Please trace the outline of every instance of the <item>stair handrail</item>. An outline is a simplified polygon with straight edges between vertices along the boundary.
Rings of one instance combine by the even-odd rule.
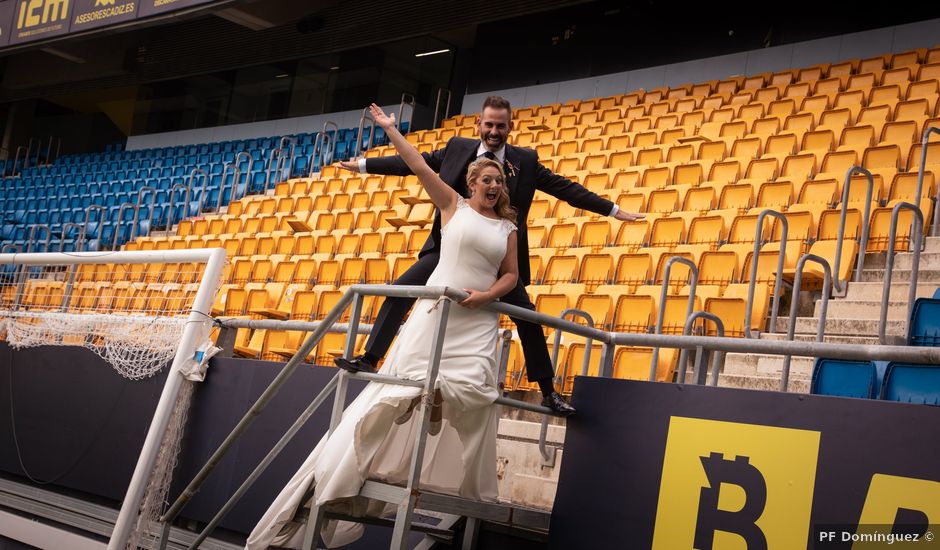
[[[696,311],[687,317],[683,331],[683,335],[691,335],[692,329],[696,320],[701,319],[710,320],[715,324],[717,337],[725,337],[724,325],[721,319],[713,313],[704,311]],[[713,352],[711,363],[711,377],[709,385],[717,386],[719,372],[723,369],[724,359],[724,352],[717,350]],[[688,355],[688,349],[684,348],[679,351],[677,381],[680,385],[685,383]],[[705,353],[703,347],[697,347],[694,374],[695,384],[699,384],[701,359]]]
[[[667,261],[664,268],[663,281],[660,298],[655,334],[662,335],[663,324],[663,320],[668,292],[670,276],[672,265],[678,262],[683,264],[689,267],[691,279],[690,286],[690,292],[687,306],[686,319],[693,313],[698,277],[698,269],[694,262],[681,256],[672,256]],[[649,378],[652,383],[656,380],[656,373],[658,365],[659,353],[659,347],[654,347],[652,353]]]
[[[156,200],[157,190],[151,186],[142,186],[137,191],[137,197],[134,222],[131,239],[138,237],[138,226],[140,221],[139,216],[139,211],[142,205],[143,197],[146,191],[150,191],[150,202],[148,210],[148,217],[147,221],[148,233],[152,230],[154,211],[156,204]]]
[[[267,164],[265,171],[265,181],[263,193],[266,194],[270,184],[272,168],[273,166],[275,177],[278,178],[282,177],[284,168],[288,160],[286,150],[279,148],[275,148],[269,152]],[[250,188],[246,188],[246,194],[250,193]]]
[[[824,336],[828,305],[832,281],[832,271],[827,260],[815,254],[804,254],[797,263],[791,298],[787,338],[790,342],[794,341],[797,311],[799,304],[799,296],[801,289],[803,271],[806,263],[811,261],[820,265],[823,269],[824,275],[821,310],[818,320],[816,342],[823,342]],[[780,391],[786,392],[788,387],[791,355],[785,355],[783,364]]]
[[[20,157],[20,152],[22,151],[28,155],[28,151],[27,147],[23,146],[17,146],[15,153],[12,169],[11,177],[15,177],[18,175],[17,168],[17,163]],[[23,168],[26,168],[28,163],[28,158],[24,160],[24,164]]]
[[[39,244],[35,234],[40,230],[44,231],[45,235],[43,250],[45,252],[49,252],[52,235],[52,230],[47,224],[33,224],[30,229],[26,252],[29,253],[33,252],[34,243]]]
[[[78,235],[75,240],[75,252],[81,251],[80,246],[83,244],[85,236],[82,231],[83,227],[82,224],[70,222],[62,224],[61,236],[60,239],[59,252],[64,252],[65,241],[70,227],[78,230]]]
[[[768,332],[776,332],[776,322],[778,313],[782,280],[782,276],[785,260],[786,249],[788,241],[788,221],[785,215],[776,210],[764,210],[759,214],[756,226],[755,243],[751,258],[750,275],[744,325],[744,337],[749,338],[758,337],[751,330],[753,304],[756,285],[756,279],[760,249],[762,245],[763,223],[767,216],[773,217],[782,223],[782,229],[780,247],[778,254],[777,267],[772,300],[771,313]]]
[[[37,158],[37,166],[38,164],[40,151],[38,150],[41,146],[42,141],[38,138],[34,137],[30,137],[28,141],[26,159],[26,166],[28,166],[32,155],[33,149],[34,140],[37,146],[36,148]]]
[[[414,113],[416,108],[416,98],[412,93],[402,92],[398,116],[396,120],[396,129],[400,130],[404,121],[403,114],[404,116],[404,106],[408,104],[411,108],[409,115],[409,131],[412,131]]]
[[[555,462],[555,447],[550,448],[546,445],[548,426],[548,415],[543,415],[540,428],[539,449],[542,466],[554,467]],[[568,371],[567,362],[565,363],[562,376],[558,376],[559,367],[558,363],[562,334],[560,330],[555,330],[551,359],[551,364],[553,368],[553,383],[561,383],[562,389],[567,378]],[[559,314],[559,318],[563,319],[567,316],[584,318],[587,326],[594,328],[595,324],[591,315],[586,311],[575,308],[566,308]],[[589,368],[593,341],[589,336],[585,342],[585,350],[582,365],[582,375],[587,375]]]
[[[442,94],[446,92],[446,104],[441,121],[441,123],[448,118],[451,105],[452,93],[450,89],[441,87],[438,90],[435,103],[434,116],[432,122],[433,127],[437,129],[439,109],[442,97]]]
[[[98,238],[99,241],[103,241],[103,233],[107,215],[107,209],[103,206],[94,204],[86,207],[82,231],[83,240],[87,239],[88,231],[88,225],[90,221],[92,211],[99,211],[98,230],[99,231]]]
[[[199,168],[193,168],[190,173],[189,179],[187,184],[190,189],[192,189],[195,178],[199,175],[203,177],[203,182],[200,188],[200,194],[198,208],[196,215],[200,215],[202,212],[205,205],[207,188],[208,188],[209,179],[209,175],[206,170]],[[183,218],[190,217],[189,211],[190,205],[187,203]]]
[[[248,161],[248,166],[246,171],[245,186],[245,193],[247,194],[250,188],[251,183],[251,179],[253,176],[253,172],[252,172],[254,160],[251,154],[247,151],[243,150],[236,154],[233,161],[236,167],[239,167],[240,172],[240,160],[242,157],[246,157]]]
[[[855,282],[859,282],[864,265],[869,229],[869,221],[874,183],[873,174],[867,169],[857,165],[849,168],[845,176],[840,209],[840,218],[834,262],[832,269],[833,280],[832,291],[838,293],[844,292],[845,288],[839,278],[839,271],[844,240],[851,178],[853,174],[858,173],[866,176],[867,184],[866,198],[863,217],[860,224],[861,228],[861,236],[854,277]]]
[[[136,225],[136,221],[139,215],[139,207],[137,203],[125,202],[119,205],[117,221],[115,225],[115,230],[111,245],[111,250],[118,250],[118,243],[121,229],[124,223],[124,213],[126,208],[131,208],[134,212],[133,224]],[[137,230],[133,227],[131,228],[132,232]]]
[[[50,164],[52,160],[57,160],[61,146],[61,137],[55,137],[50,134],[47,149],[45,163],[46,165]],[[52,150],[52,146],[54,139],[57,143],[55,159],[51,157]]]
[[[298,140],[296,136],[287,135],[281,137],[278,144],[278,148],[287,152],[287,177],[290,178],[293,174],[293,164],[295,157],[296,147]],[[289,152],[285,145],[285,144],[290,144]]]
[[[358,158],[363,151],[362,146],[364,129],[366,120],[371,120],[371,126],[368,144],[365,150],[369,150],[373,147],[377,124],[368,107],[365,107],[362,112],[359,123],[356,141],[356,146],[353,157]]]
[[[934,126],[930,126],[924,129],[921,141],[921,148],[920,164],[918,168],[918,177],[916,191],[915,206],[920,207],[921,197],[923,190],[923,183],[930,135],[934,133],[940,134],[940,127]],[[936,213],[937,205],[940,205],[940,190],[938,191],[935,201],[934,213],[931,230],[931,236],[937,236],[940,231],[940,215]],[[939,190],[940,184],[937,185]]]
[[[226,177],[229,172],[232,171],[232,190],[229,203],[235,202],[237,200],[238,182],[240,175],[237,163],[232,162],[228,162],[224,164],[216,208],[217,212],[221,209],[224,196],[224,191],[226,187]],[[246,195],[248,191],[248,187],[246,185]]]
[[[325,121],[322,130],[314,141],[314,147],[311,155],[310,170],[307,177],[314,175],[314,167],[318,165],[321,171],[327,158],[326,151],[328,142],[330,149],[329,158],[331,162],[335,159],[335,151],[339,136],[339,129],[338,124],[332,121]],[[331,127],[333,134],[329,134]],[[317,159],[319,163],[314,162]]]
[[[190,203],[192,191],[191,185],[185,185],[181,183],[178,183],[171,186],[169,193],[168,208],[166,218],[165,228],[168,232],[175,222],[173,212],[176,202],[175,204],[176,191],[180,190],[185,193],[183,196],[184,200],[183,204],[183,208],[179,222],[188,217],[188,206]]]
[[[891,221],[885,267],[885,271],[879,320],[879,341],[882,345],[887,343],[886,330],[888,306],[889,302],[895,255],[895,244],[899,219],[900,210],[911,210],[913,214],[912,227],[910,238],[910,245],[913,255],[909,285],[907,318],[908,322],[907,332],[910,333],[910,321],[916,296],[921,249],[923,245],[924,238],[923,234],[924,218],[919,206],[906,202],[901,202],[892,207]]]

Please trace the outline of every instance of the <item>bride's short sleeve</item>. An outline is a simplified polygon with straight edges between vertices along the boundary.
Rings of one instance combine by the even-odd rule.
[[[469,204],[467,200],[463,197],[458,194],[457,200],[456,203],[456,209],[460,209],[469,207]]]
[[[504,219],[500,221],[502,221],[502,230],[507,236],[514,231],[517,231],[518,229],[516,225],[508,220]]]

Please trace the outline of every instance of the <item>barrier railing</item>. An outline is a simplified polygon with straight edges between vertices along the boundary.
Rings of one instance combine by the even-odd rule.
[[[105,207],[98,205],[90,205],[85,208],[85,214],[82,227],[82,238],[87,240],[89,233],[89,224],[91,220],[91,212],[95,211],[99,212],[95,235],[95,237],[99,244],[96,246],[99,247],[102,242],[103,244],[103,233],[108,211]]]
[[[49,252],[52,235],[52,230],[47,224],[33,224],[30,229],[29,236],[27,241],[26,252],[29,253],[35,252],[34,245],[38,245],[39,242],[36,235],[41,229],[44,232],[45,236],[43,243],[43,252]]]
[[[286,166],[288,165],[289,159],[285,150],[280,148],[275,148],[270,151],[267,164],[265,171],[264,193],[267,193],[269,187],[271,182],[271,174],[274,173],[276,182],[281,180]],[[250,186],[246,190],[246,194],[250,192]]]
[[[822,342],[824,337],[827,314],[828,303],[831,290],[832,278],[831,268],[826,260],[819,256],[811,254],[805,254],[798,260],[793,286],[788,324],[787,341],[794,341],[797,311],[799,306],[799,296],[801,289],[803,272],[806,262],[811,261],[820,265],[824,273],[824,280],[822,290],[820,313],[818,317],[818,324],[816,342]],[[787,391],[790,366],[792,355],[786,354],[783,360],[780,391]]]
[[[192,191],[191,185],[186,185],[179,183],[171,186],[169,193],[167,210],[164,225],[165,230],[170,231],[173,225],[181,221],[187,217],[187,213],[191,199]],[[174,212],[176,205],[175,199],[177,190],[180,190],[183,194],[183,208],[179,220],[176,220]]]
[[[339,134],[339,126],[334,122],[326,120],[321,131],[314,140],[313,149],[311,153],[309,164],[308,177],[312,177],[320,169],[327,164],[327,158],[331,163],[335,158],[335,152]],[[329,143],[330,150],[329,155],[327,155],[327,143]],[[332,136],[328,133],[332,127]]]
[[[767,216],[773,217],[780,221],[782,225],[780,248],[778,254],[777,266],[772,300],[771,315],[769,326],[769,332],[776,332],[776,322],[778,313],[783,271],[788,240],[788,221],[784,214],[773,210],[764,210],[759,214],[756,226],[755,243],[751,258],[750,274],[744,324],[744,337],[753,338],[757,336],[751,331],[753,311],[753,307],[760,250],[762,245],[763,223]]]
[[[674,256],[668,259],[664,267],[663,280],[658,311],[655,334],[662,334],[663,326],[663,320],[665,312],[669,286],[670,276],[672,265],[678,262],[684,264],[689,268],[691,277],[690,286],[690,290],[687,307],[686,319],[692,314],[694,307],[698,277],[698,270],[696,265],[689,259],[679,256]],[[655,381],[658,364],[659,354],[659,347],[654,347],[651,360],[649,379],[651,381]],[[613,358],[609,357],[611,363]]]
[[[396,128],[400,130],[404,122],[404,109],[405,105],[409,105],[411,108],[409,115],[409,130],[413,131],[413,122],[414,112],[416,108],[416,100],[413,94],[407,93],[402,93],[398,115],[396,122]]]
[[[230,171],[232,174],[232,179],[230,203],[237,201],[238,187],[238,181],[240,177],[240,172],[237,166],[237,163],[232,162],[230,163],[225,163],[221,177],[219,192],[219,194],[216,205],[216,211],[220,210],[224,201],[224,194],[226,187],[226,178]],[[248,193],[248,186],[244,192]]]
[[[241,159],[247,159],[247,166],[245,172],[245,179],[244,183],[245,187],[245,194],[248,194],[251,184],[251,180],[253,177],[253,169],[254,159],[248,151],[241,151],[235,155],[233,162],[236,167],[238,167],[240,174],[241,172]],[[238,185],[238,182],[236,182],[236,189]]]
[[[183,218],[187,218],[193,215],[199,215],[203,212],[207,198],[206,196],[209,180],[209,175],[207,171],[199,168],[195,168],[191,171],[187,185],[189,189],[193,189],[193,184],[196,177],[201,175],[203,182],[200,188],[199,200],[198,201],[197,212],[193,214],[190,211],[191,205],[187,204]]]
[[[366,120],[371,120],[371,125],[368,144],[364,150],[370,150],[373,146],[377,124],[368,107],[365,107],[362,112],[359,123],[355,149],[354,152],[354,157],[359,157],[362,151],[363,135]]]
[[[860,166],[853,166],[846,172],[841,200],[840,217],[834,263],[832,268],[833,282],[832,291],[836,293],[844,293],[846,288],[839,279],[841,256],[844,242],[851,178],[853,174],[858,173],[866,176],[867,186],[864,214],[860,224],[861,228],[861,236],[855,271],[854,280],[859,281],[863,269],[869,231],[869,222],[874,182],[873,176],[870,171]]]
[[[696,311],[687,318],[682,335],[690,335],[696,320],[701,319],[712,321],[716,327],[716,333],[719,338],[724,336],[724,326],[722,320],[715,314],[703,311]],[[717,386],[719,373],[724,364],[724,354],[720,351],[715,351],[712,355],[711,368],[712,376],[708,385]],[[699,346],[696,351],[693,373],[693,384],[701,384],[701,367],[706,355],[705,350]],[[688,349],[681,349],[677,365],[677,382],[686,383],[687,360]],[[709,373],[707,368],[705,374]]]
[[[23,168],[26,168],[28,163],[28,149],[24,146],[18,146],[16,149],[13,163],[11,176],[15,178],[18,174],[17,167],[20,157],[21,150],[25,155]]]
[[[441,119],[447,119],[449,115],[451,104],[452,94],[450,90],[451,89],[439,88],[437,93],[434,112],[432,123],[432,127],[437,128],[438,126],[438,120],[439,110],[442,99],[442,95],[446,92],[446,105]]]
[[[886,331],[887,317],[894,263],[898,221],[901,210],[911,210],[913,215],[910,239],[913,255],[909,285],[908,304],[906,319],[910,320],[917,291],[918,274],[921,250],[923,246],[923,232],[924,222],[923,215],[919,207],[907,202],[902,202],[895,205],[892,210],[887,254],[886,259],[879,323],[879,343],[886,344]]]

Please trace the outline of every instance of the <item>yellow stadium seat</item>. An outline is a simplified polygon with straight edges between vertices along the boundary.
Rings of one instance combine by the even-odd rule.
[[[716,285],[724,287],[740,279],[738,268],[738,256],[733,252],[707,251],[702,254],[698,264],[699,276],[699,284],[706,285]]]
[[[566,255],[554,256],[547,261],[543,279],[544,283],[549,284],[564,282],[571,282],[577,280],[579,263],[579,259],[576,256]]]

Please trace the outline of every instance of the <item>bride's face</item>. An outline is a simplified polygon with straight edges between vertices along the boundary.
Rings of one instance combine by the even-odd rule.
[[[482,168],[475,181],[471,183],[470,188],[471,195],[470,201],[477,206],[486,209],[494,209],[499,198],[500,192],[504,187],[504,180],[498,169],[492,166],[487,166]]]

